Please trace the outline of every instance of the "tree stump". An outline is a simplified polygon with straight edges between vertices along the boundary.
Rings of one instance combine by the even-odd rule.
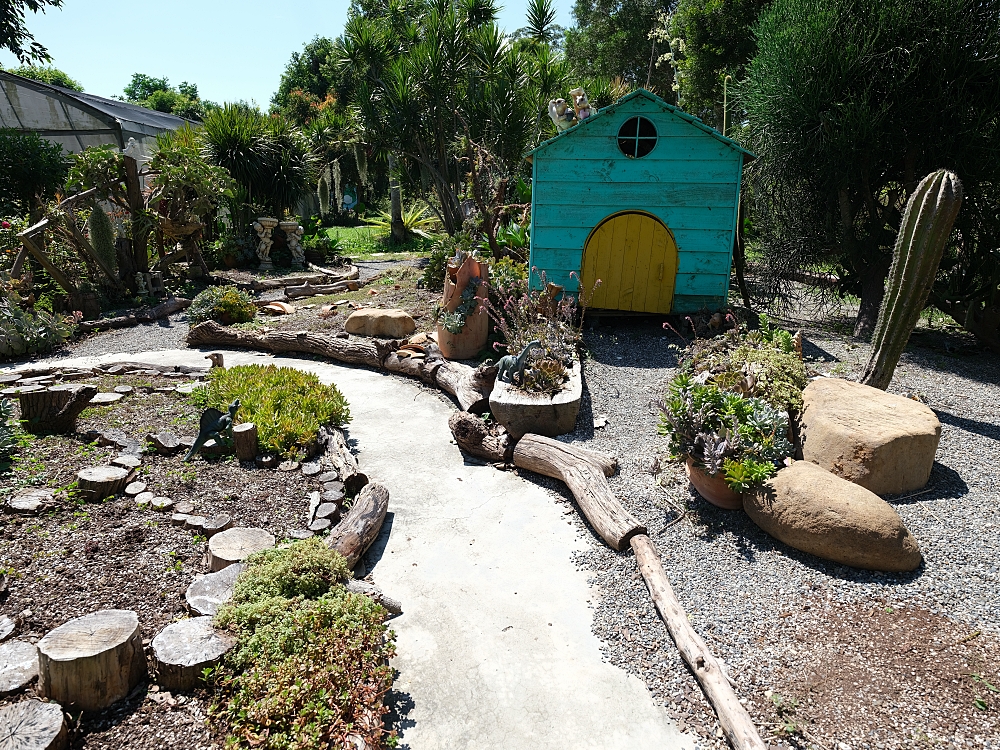
[[[341,430],[335,428],[328,431],[326,439],[326,458],[333,465],[345,487],[347,494],[353,497],[362,490],[364,486],[368,484],[368,477],[359,470],[357,459],[351,451]]]
[[[216,615],[220,607],[231,599],[233,594],[233,587],[237,578],[244,566],[240,563],[234,563],[218,572],[207,574],[197,579],[190,584],[185,594],[185,598],[190,608],[201,615]]]
[[[78,488],[85,498],[92,501],[96,501],[121,492],[125,489],[126,483],[131,474],[130,470],[115,466],[98,466],[81,470],[77,475]]]
[[[98,391],[96,385],[66,384],[31,392],[22,392],[18,395],[24,428],[29,432],[36,434],[47,432],[64,433],[70,431],[74,428],[77,416],[83,411]]]
[[[171,690],[191,690],[198,686],[203,677],[203,670],[215,666],[221,657],[235,645],[236,639],[232,636],[216,631],[212,625],[212,615],[178,621],[167,626],[151,641],[155,660],[158,684]]]
[[[92,711],[101,710],[126,697],[148,675],[137,615],[134,611],[107,609],[76,618],[51,631],[38,643],[39,659],[39,694],[76,710]]]
[[[38,653],[35,645],[25,641],[16,640],[0,645],[0,696],[8,695],[22,690],[33,680],[38,676]],[[0,731],[0,744],[3,739],[2,729]]]
[[[274,536],[265,530],[257,528],[235,527],[214,535],[209,541],[208,558],[209,567],[212,572],[217,572],[234,563],[241,562],[253,553],[274,547],[276,540]]]
[[[210,538],[216,534],[231,528],[232,524],[232,517],[226,514],[219,514],[205,519],[203,527],[203,531],[206,536]]]
[[[64,750],[69,747],[67,730],[63,712],[59,705],[35,700],[27,700],[0,707],[0,750]]]
[[[254,461],[259,452],[258,431],[254,423],[242,423],[233,427],[232,432],[235,450],[236,455],[239,461]]]
[[[379,484],[370,484],[365,487],[358,496],[349,512],[331,532],[326,544],[345,557],[349,568],[354,568],[358,561],[377,536],[387,511],[389,495],[387,488]]]

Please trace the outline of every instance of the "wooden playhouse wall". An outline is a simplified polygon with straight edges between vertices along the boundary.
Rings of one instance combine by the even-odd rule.
[[[591,230],[610,214],[630,210],[645,211],[659,218],[675,236],[679,257],[672,312],[689,312],[726,305],[744,154],[644,97],[636,97],[621,104],[610,114],[584,122],[533,155],[532,225],[530,266],[545,271],[548,281],[564,285],[568,291],[577,291],[577,281],[569,277],[570,272],[580,273],[583,249]],[[617,147],[617,132],[624,120],[640,114],[655,122],[659,139],[652,153],[636,160],[625,157]]]

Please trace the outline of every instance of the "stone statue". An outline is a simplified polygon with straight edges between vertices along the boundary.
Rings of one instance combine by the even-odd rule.
[[[302,269],[305,265],[305,254],[301,242],[305,230],[302,226],[297,224],[294,228],[286,231],[287,243],[292,256],[292,268],[297,269]]]
[[[272,231],[278,225],[278,221],[272,218],[260,217],[252,225],[260,240],[257,253],[259,260],[259,269],[264,271],[273,270],[273,264],[269,256],[273,241],[271,238]]]

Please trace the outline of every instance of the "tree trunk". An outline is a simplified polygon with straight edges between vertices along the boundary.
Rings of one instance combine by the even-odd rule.
[[[118,237],[115,244],[119,276],[125,286],[131,294],[136,295],[138,288],[135,277],[136,271],[134,260],[132,253],[132,242],[130,238],[124,237]]]
[[[544,437],[528,433],[523,436],[514,448],[514,462],[517,467],[562,480],[569,487],[582,511],[599,535],[613,548],[618,551],[626,549],[631,538],[637,534],[645,534],[647,529],[625,510],[612,493],[605,477],[606,472],[612,470],[607,461],[600,464],[594,460],[594,452],[585,450]]]
[[[133,273],[148,273],[148,240],[150,229],[139,219],[145,210],[145,203],[143,199],[138,164],[133,157],[127,155],[123,158],[126,180],[127,200],[132,217],[131,222],[131,252],[134,269]]]
[[[353,498],[358,495],[368,483],[368,477],[360,472],[357,460],[351,451],[341,430],[334,428],[327,432],[326,441],[326,458],[333,466],[339,476],[339,481],[343,483],[346,493]]]
[[[889,268],[884,264],[871,264],[863,270],[862,286],[859,310],[857,316],[854,331],[854,337],[869,341],[876,326],[881,305],[884,294],[885,281]]]
[[[331,532],[327,540],[327,545],[345,557],[349,568],[353,569],[361,557],[378,535],[380,529],[387,511],[389,495],[388,490],[381,484],[369,484],[359,494],[349,512]]]
[[[3,747],[13,750],[66,750],[69,746],[68,733],[62,708],[58,705],[37,700],[26,700],[0,707],[0,740],[4,741]]]
[[[233,427],[232,432],[236,456],[240,462],[247,461],[254,461],[259,452],[258,431],[255,423],[242,423]]]
[[[52,699],[72,710],[96,711],[103,709],[124,698],[148,675],[137,614],[133,611],[109,609],[76,618],[50,632],[39,641],[39,694]]]
[[[716,712],[723,731],[735,750],[768,750],[747,712],[740,702],[721,666],[702,639],[695,631],[675,595],[663,569],[658,553],[648,536],[641,534],[632,537],[631,542],[640,571],[658,611],[683,658],[698,680],[706,696]]]
[[[203,685],[203,670],[216,666],[220,660],[236,643],[236,637],[217,631],[212,625],[213,616],[203,616],[182,620],[169,624],[153,639],[151,644],[156,665],[157,681],[160,686],[173,691],[189,691]]]
[[[39,391],[18,394],[22,418],[26,431],[36,434],[47,432],[64,433],[71,431],[75,426],[76,419],[97,393],[97,387],[92,385],[68,384],[55,386]]]
[[[460,411],[452,414],[449,420],[449,426],[460,449],[472,455],[492,463],[511,463],[513,455],[513,447],[509,435],[493,436],[488,430],[483,420],[464,411]]]
[[[396,160],[394,154],[388,153],[388,163],[390,186],[391,214],[390,237],[393,243],[400,244],[406,241],[406,231],[402,216],[401,193],[399,181],[396,172]]]
[[[121,467],[113,466],[98,466],[80,470],[77,475],[78,491],[89,501],[97,501],[120,493],[124,490],[132,471]]]
[[[745,275],[746,259],[743,227],[744,221],[744,203],[741,195],[738,207],[738,214],[733,253],[735,275],[737,283],[744,305],[748,310],[752,308],[752,301],[746,284]]]

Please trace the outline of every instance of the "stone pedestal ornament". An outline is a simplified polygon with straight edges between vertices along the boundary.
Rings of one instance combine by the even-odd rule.
[[[257,253],[259,260],[259,270],[273,270],[273,264],[270,258],[270,250],[273,244],[271,237],[273,229],[278,226],[278,220],[273,218],[263,217],[259,217],[252,225],[260,240]]]
[[[303,269],[305,262],[305,253],[301,244],[301,240],[304,234],[304,228],[295,221],[282,221],[279,225],[286,235],[288,247],[292,255],[292,269]]]

